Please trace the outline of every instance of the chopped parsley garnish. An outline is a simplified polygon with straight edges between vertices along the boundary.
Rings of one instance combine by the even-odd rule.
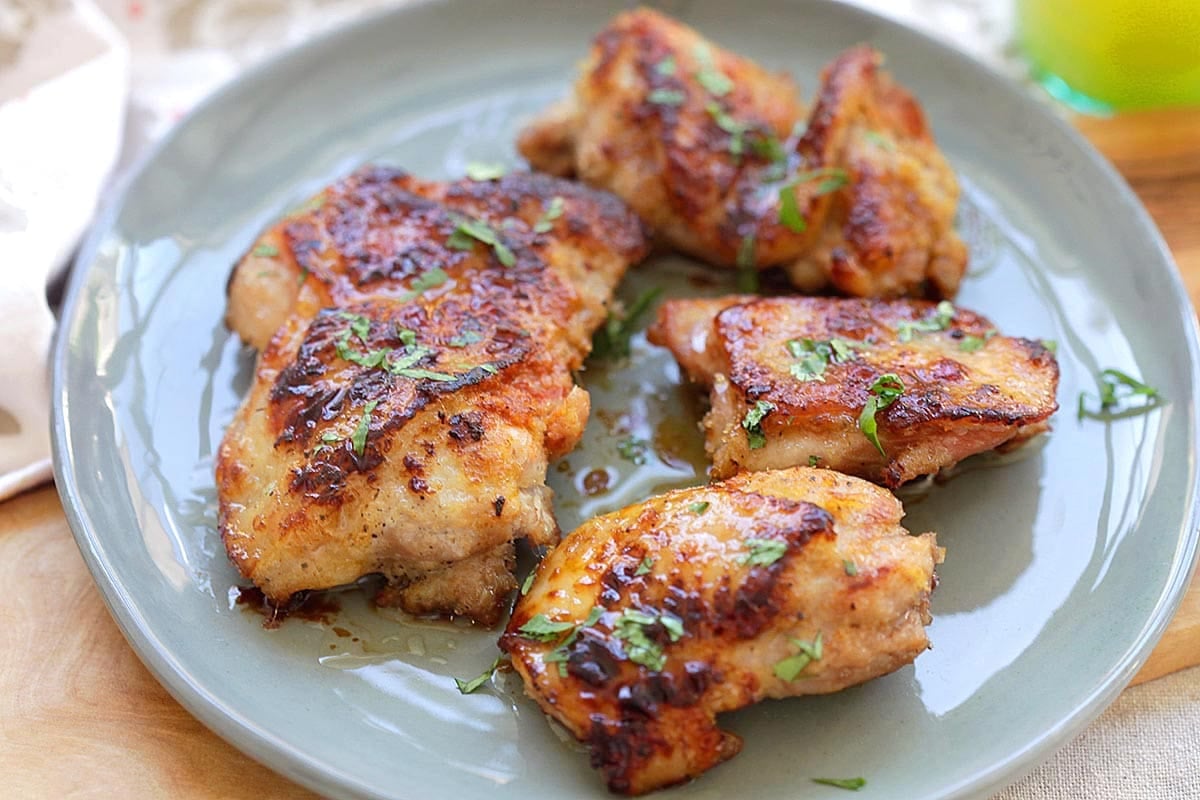
[[[676,61],[675,56],[671,54],[662,59],[655,67],[655,71],[660,75],[667,76],[671,76],[675,74],[676,70]]]
[[[457,226],[446,242],[446,246],[459,250],[472,250],[476,241],[490,246],[494,252],[498,260],[503,266],[510,267],[516,263],[516,259],[511,249],[501,241],[495,231],[485,223],[479,220],[464,218],[460,218]]]
[[[497,163],[471,162],[466,165],[466,174],[468,178],[474,181],[485,181],[497,179],[502,177],[506,174],[507,169],[503,164]]]
[[[881,148],[892,153],[895,149],[895,143],[893,140],[882,133],[874,130],[867,130],[864,134],[864,138]]]
[[[737,560],[739,564],[753,566],[769,566],[783,557],[787,551],[788,545],[786,541],[775,539],[749,538],[745,540],[748,552],[739,556]]]
[[[900,321],[897,326],[898,338],[900,342],[910,342],[916,332],[935,332],[942,331],[948,328],[956,313],[954,306],[948,301],[943,300],[937,304],[933,316],[921,320],[913,321]]]
[[[447,344],[452,347],[457,348],[463,348],[482,341],[483,337],[478,331],[470,330],[466,330],[448,340]]]
[[[536,222],[533,228],[536,233],[545,233],[552,230],[554,221],[561,217],[564,211],[565,203],[564,198],[560,196],[554,196],[545,207],[543,214],[540,219]]]
[[[1090,418],[1105,421],[1110,421],[1127,416],[1144,413],[1157,407],[1162,399],[1159,390],[1116,369],[1109,368],[1101,371],[1097,377],[1099,409],[1094,411],[1086,407],[1086,400],[1093,396],[1087,392],[1079,392],[1077,419]],[[1124,402],[1136,397],[1147,398],[1143,404],[1114,411]]]
[[[1048,339],[1041,339],[1040,344],[1053,355],[1057,355],[1058,348],[1058,344],[1056,340]]]
[[[810,455],[808,458],[808,467],[816,467],[820,462],[820,457],[815,455]]]
[[[360,314],[354,314],[347,312],[339,312],[339,317],[350,321],[349,329],[362,343],[366,344],[370,332],[371,322],[369,318]]]
[[[415,345],[417,338],[416,331],[397,325],[396,328],[396,335],[403,345],[408,346]]]
[[[613,636],[623,642],[625,654],[629,661],[646,667],[655,672],[661,671],[667,661],[661,645],[648,635],[647,629],[657,624],[663,628],[671,642],[677,642],[684,634],[683,624],[678,618],[664,614],[652,614],[634,609],[626,609],[613,623]]]
[[[563,677],[567,677],[567,661],[569,657],[570,647],[577,639],[581,630],[595,624],[604,615],[604,609],[596,605],[591,610],[587,618],[581,623],[577,625],[568,623],[569,635],[553,650],[543,656],[543,663],[557,663],[559,675]]]
[[[786,340],[785,346],[789,354],[798,361],[790,367],[791,375],[799,381],[824,381],[824,374],[828,364],[843,364],[853,359],[855,355],[853,349],[864,346],[860,343],[834,337],[830,340],[820,341],[807,338]]]
[[[781,680],[790,681],[797,679],[800,675],[813,661],[819,661],[822,657],[822,635],[820,631],[811,643],[794,638],[790,639],[791,643],[801,651],[797,654],[783,659],[774,665],[773,670],[775,676]]]
[[[846,575],[852,577],[857,576],[858,572],[856,564],[850,560],[843,560],[843,567]]]
[[[787,159],[787,153],[779,139],[772,132],[756,134],[749,139],[749,147],[755,155],[774,164],[783,164]]]
[[[749,449],[759,449],[765,446],[766,440],[761,424],[764,418],[777,408],[774,404],[768,401],[758,400],[753,408],[748,411],[741,422],[742,427],[747,431]]]
[[[695,45],[693,55],[699,66],[695,74],[696,80],[711,94],[718,97],[728,94],[734,87],[732,80],[717,67],[710,47],[704,41]]]
[[[651,572],[655,560],[649,556],[645,556],[639,564],[634,573],[635,576],[642,576]]]
[[[468,681],[464,681],[457,678],[454,679],[457,687],[461,694],[469,694],[473,693],[489,680],[504,659],[504,655],[499,655],[494,661],[485,671],[478,676]]]
[[[815,181],[821,181],[817,187],[815,194],[821,196],[844,186],[848,181],[848,176],[844,169],[833,167],[824,167],[798,173],[794,178],[779,189],[780,208],[779,213],[779,222],[795,233],[803,233],[807,228],[807,221],[800,212],[795,191],[796,186]]]
[[[341,440],[340,435],[334,431],[324,431],[320,437],[322,442],[329,444],[335,443]]]
[[[378,404],[379,400],[371,400],[365,406],[361,417],[351,437],[351,442],[354,453],[361,457],[364,453],[371,420],[371,416]]]
[[[693,514],[700,515],[706,512],[710,506],[710,503],[706,501],[700,501],[689,504],[687,508]]]
[[[744,151],[744,136],[748,127],[737,121],[730,115],[716,102],[709,102],[706,109],[713,118],[719,128],[730,136],[729,145],[729,152],[739,159]]]
[[[686,98],[684,92],[678,90],[658,88],[650,92],[647,97],[648,102],[660,105],[671,106],[678,106],[683,104]]]
[[[403,301],[411,300],[418,296],[425,291],[439,286],[445,283],[449,278],[448,274],[440,267],[436,267],[421,274],[410,284],[410,291],[400,299]]]
[[[622,317],[610,312],[604,325],[597,329],[593,337],[593,345],[592,356],[596,358],[618,358],[628,356],[631,351],[631,338],[638,329],[639,322],[651,308],[663,291],[661,287],[654,287],[640,294],[626,309]]]
[[[520,594],[523,596],[527,594],[533,585],[536,575],[536,567],[530,571],[522,583],[520,590]]]
[[[307,280],[310,273],[308,267],[302,267],[299,276],[298,274],[297,284],[302,287]]]
[[[527,638],[543,641],[549,641],[556,638],[560,634],[575,628],[575,623],[569,622],[558,622],[549,620],[544,614],[539,613],[518,628],[518,632]]]
[[[970,335],[965,335],[959,340],[958,349],[963,352],[975,352],[983,348],[993,337],[997,335],[997,331],[993,330],[989,330],[981,337]]]
[[[866,779],[859,777],[853,778],[811,778],[812,782],[820,784],[853,791],[857,791],[866,785]]]
[[[871,394],[863,408],[858,421],[858,426],[860,430],[882,455],[887,456],[878,438],[876,416],[877,412],[886,408],[902,395],[905,387],[897,375],[890,372],[877,378],[871,385],[868,390]]]
[[[274,257],[279,255],[279,248],[273,245],[266,243],[260,243],[253,248],[252,255],[259,257]]]
[[[752,233],[743,237],[739,245],[736,255],[735,263],[738,270],[736,278],[736,288],[740,293],[755,294],[759,292],[760,284],[760,277],[755,265],[756,236]]]
[[[649,443],[644,440],[630,436],[620,440],[617,444],[617,452],[621,458],[634,464],[640,466],[645,464]]]

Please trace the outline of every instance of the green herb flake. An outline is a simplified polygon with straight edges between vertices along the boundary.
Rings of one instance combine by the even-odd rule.
[[[299,286],[303,286],[307,280],[310,273],[308,267],[303,267],[300,272],[298,276],[297,283]]]
[[[635,571],[633,576],[642,576],[650,573],[656,560],[647,555],[641,561]]]
[[[810,455],[808,458],[808,467],[816,467],[819,465],[821,458],[816,455]]]
[[[787,152],[778,138],[772,133],[757,132],[749,138],[749,147],[756,156],[774,164],[783,164],[787,159]]]
[[[350,322],[349,329],[362,342],[366,345],[369,334],[371,325],[370,319],[363,315],[344,312],[339,312],[340,317]]]
[[[405,346],[410,346],[415,345],[417,338],[416,332],[410,329],[398,326],[396,328],[396,335],[400,342]]]
[[[894,152],[896,148],[895,142],[890,138],[881,132],[873,130],[867,130],[864,134],[864,138],[884,150],[890,152]]]
[[[663,292],[662,287],[654,287],[640,294],[625,310],[624,314],[620,315],[610,312],[604,325],[597,329],[593,337],[593,345],[592,356],[599,359],[627,357],[631,352],[631,338],[639,330],[640,322],[650,310]]]
[[[830,786],[851,791],[857,791],[866,785],[866,779],[859,777],[853,778],[811,778],[813,783]]]
[[[527,595],[531,588],[536,577],[536,567],[529,572],[529,573],[524,580],[520,589],[520,593],[522,596]]]
[[[902,321],[897,325],[898,338],[900,342],[910,342],[916,332],[936,332],[946,330],[951,323],[956,313],[954,306],[948,301],[941,301],[937,305],[932,316],[916,321]]]
[[[466,166],[466,174],[469,179],[473,181],[486,181],[498,179],[506,175],[507,169],[503,164],[488,162],[469,162]]]
[[[844,571],[847,576],[854,577],[858,575],[858,569],[855,563],[850,560],[843,560],[843,565]]]
[[[460,218],[456,227],[446,242],[446,246],[459,250],[472,250],[476,241],[491,247],[497,259],[503,266],[510,267],[514,265],[516,261],[515,255],[499,238],[495,231],[487,224],[479,220],[464,218]]]
[[[704,514],[710,506],[710,503],[706,501],[698,501],[688,505],[687,509],[692,513],[698,515]]]
[[[779,193],[780,206],[778,219],[780,223],[795,233],[803,233],[807,228],[807,221],[800,212],[795,193],[795,184],[789,183],[780,188]]]
[[[378,404],[379,400],[371,400],[365,406],[362,415],[351,437],[351,442],[354,453],[361,457],[364,453],[369,431],[371,416]]]
[[[569,635],[563,639],[555,649],[543,655],[543,663],[557,663],[560,677],[568,677],[567,662],[569,657],[571,645],[576,641],[582,629],[593,626],[604,615],[604,609],[598,606],[594,606],[585,620],[578,625],[568,624],[570,631]]]
[[[504,659],[504,655],[499,655],[494,661],[485,671],[478,676],[468,681],[464,681],[457,678],[454,679],[457,687],[461,694],[472,694],[491,678],[495,671]]]
[[[575,624],[571,622],[560,622],[552,621],[543,614],[539,613],[518,628],[518,632],[527,638],[543,641],[549,641],[556,638],[561,634],[576,628]]]
[[[871,394],[863,408],[858,421],[858,428],[876,448],[882,456],[887,457],[878,437],[876,414],[890,405],[903,394],[905,388],[898,376],[892,373],[887,373],[877,378],[868,389]]]
[[[730,138],[728,148],[731,154],[739,159],[745,149],[744,138],[747,129],[745,125],[738,122],[730,115],[716,102],[710,102],[705,108],[721,130],[728,134]]]
[[[477,331],[471,330],[467,330],[447,340],[448,346],[456,348],[464,348],[472,344],[480,342],[483,338],[482,334]]]
[[[756,237],[752,232],[741,239],[736,255],[735,264],[742,271],[754,271],[755,288],[748,291],[757,292],[757,270],[755,270],[756,252]],[[739,291],[741,291],[742,277],[739,273]]]
[[[981,349],[993,338],[997,335],[997,331],[993,330],[988,330],[982,337],[971,335],[964,335],[959,341],[958,350],[964,352],[975,352]]]
[[[705,42],[700,42],[694,47],[693,54],[700,68],[695,73],[696,79],[706,91],[717,97],[721,97],[729,93],[734,87],[733,81],[717,67],[710,47]]]
[[[621,458],[634,464],[639,466],[644,465],[647,461],[647,455],[649,443],[644,440],[630,436],[620,440],[617,444],[617,452]]]
[[[1111,421],[1127,416],[1141,414],[1158,407],[1162,400],[1159,390],[1119,370],[1109,368],[1101,371],[1097,377],[1099,409],[1094,411],[1087,408],[1087,401],[1092,395],[1087,392],[1081,392],[1079,396],[1077,416],[1079,420],[1087,417],[1103,421]],[[1146,399],[1142,405],[1123,408],[1119,408],[1122,404],[1136,397],[1142,397]]]
[[[663,76],[671,76],[675,74],[677,66],[675,56],[671,54],[662,59],[655,67],[656,73]]]
[[[613,637],[622,641],[626,657],[629,661],[646,667],[655,673],[661,671],[666,664],[666,656],[661,645],[649,636],[647,629],[656,625],[661,626],[671,642],[677,642],[684,634],[684,626],[678,618],[663,614],[652,614],[634,609],[626,609],[613,623]]]
[[[773,670],[775,676],[781,680],[788,681],[796,680],[812,662],[821,660],[823,651],[822,634],[819,632],[811,643],[791,637],[790,642],[801,651],[797,654],[781,660],[774,665]]]
[[[546,206],[542,216],[535,224],[533,229],[537,233],[546,233],[553,229],[555,221],[564,214],[565,204],[564,198],[560,196],[554,196]]]
[[[267,243],[260,243],[253,248],[252,255],[259,257],[275,257],[279,255],[279,249],[274,245]]]
[[[748,411],[741,422],[742,427],[747,431],[749,449],[759,449],[765,446],[766,440],[762,427],[762,422],[765,417],[777,408],[770,401],[758,400],[753,408]]]
[[[668,106],[680,106],[686,101],[686,94],[680,90],[666,89],[659,88],[652,91],[648,94],[647,101],[654,104]]]
[[[775,539],[749,538],[745,540],[747,552],[739,556],[737,560],[739,564],[753,566],[770,566],[783,557],[787,553],[788,545],[786,541]]]
[[[1050,339],[1041,339],[1040,344],[1053,355],[1057,355],[1058,349],[1058,344],[1056,340]]]
[[[335,443],[341,440],[340,435],[334,431],[324,431],[320,437],[322,442],[329,444]]]
[[[790,374],[801,382],[814,381],[824,382],[824,375],[828,364],[843,364],[855,358],[854,350],[863,347],[861,343],[838,338],[822,341],[805,338],[787,340],[784,345],[788,352],[798,362],[790,366]]]
[[[439,267],[421,273],[410,285],[409,299],[418,295],[430,289],[436,288],[446,282],[449,278],[448,274]]]

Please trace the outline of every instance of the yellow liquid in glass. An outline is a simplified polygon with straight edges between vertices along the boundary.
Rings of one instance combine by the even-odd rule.
[[[1017,25],[1020,42],[1039,79],[1057,97],[1084,110],[1097,111],[1183,105],[1200,105],[1200,0],[1017,0]]]

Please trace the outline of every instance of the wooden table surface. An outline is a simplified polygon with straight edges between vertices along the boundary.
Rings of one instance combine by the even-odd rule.
[[[227,798],[309,798],[313,795],[257,764],[205,729],[167,694],[138,660],[111,619],[74,545],[54,489],[45,487],[0,504],[0,586],[5,588],[0,622],[0,796],[18,798],[59,798],[65,796]],[[1130,181],[1160,226],[1176,258],[1194,304],[1200,303],[1200,109],[1078,120],[1079,127]],[[1200,661],[1200,585],[1198,581],[1137,681],[1148,680]]]

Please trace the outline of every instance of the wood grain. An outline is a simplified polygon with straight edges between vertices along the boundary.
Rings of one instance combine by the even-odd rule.
[[[315,796],[254,762],[208,731],[169,696],[140,663],[112,621],[76,549],[54,490],[46,487],[0,504],[0,584],[5,590],[0,621],[0,796],[19,798],[84,797],[305,799]],[[1079,127],[1124,173],[1156,219],[1176,257],[1194,303],[1200,301],[1200,110],[1124,116],[1109,120],[1078,120]],[[1195,585],[1137,681],[1143,681],[1200,662],[1200,588]]]

